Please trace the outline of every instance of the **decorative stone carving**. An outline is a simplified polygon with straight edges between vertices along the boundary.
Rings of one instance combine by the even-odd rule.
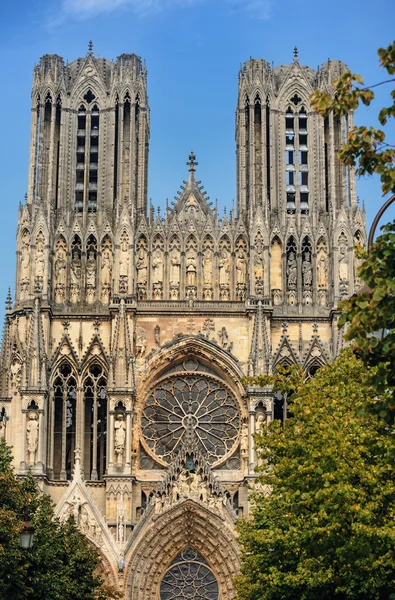
[[[39,430],[38,413],[35,411],[31,411],[28,415],[28,421],[26,429],[27,443],[27,449],[29,457],[29,464],[35,464],[35,458],[38,447]]]
[[[147,340],[145,331],[142,327],[138,327],[136,331],[136,357],[141,359],[144,355],[146,351],[146,346]]]
[[[310,290],[304,290],[303,293],[303,304],[306,306],[308,306],[312,304],[312,294]]]
[[[236,269],[236,291],[237,299],[241,301],[245,301],[247,286],[246,288],[247,278],[247,267],[246,246],[244,241],[240,239],[236,253],[236,259],[235,263]]]
[[[348,281],[349,277],[348,268],[348,256],[347,247],[345,241],[345,237],[343,233],[339,241],[343,242],[339,245],[339,278],[340,282],[339,287],[340,297],[343,298],[347,297],[348,293]]]
[[[86,264],[86,300],[88,304],[92,304],[95,300],[96,284],[96,261],[93,252],[89,252]]]
[[[170,266],[169,274],[170,292],[170,300],[179,300],[180,278],[181,261],[180,252],[180,245],[178,240],[175,237],[171,242],[170,254],[169,258]]]
[[[210,333],[215,330],[215,324],[213,319],[209,317],[207,317],[204,322],[202,327],[205,337],[208,338],[210,337]]]
[[[66,258],[66,247],[64,239],[59,239],[57,243],[54,266],[54,295],[55,303],[60,304],[64,302],[66,298],[67,263]]]
[[[81,298],[81,261],[77,253],[74,253],[71,263],[70,274],[70,298],[71,302],[75,304],[79,302]]]
[[[255,421],[255,431],[256,433],[260,433],[263,427],[266,425],[267,421],[267,416],[265,412],[265,411],[261,410],[261,409],[257,411]]]
[[[262,236],[259,232],[255,239],[255,248],[254,265],[253,269],[255,285],[255,291],[257,295],[263,295],[264,269],[264,249]]]
[[[21,283],[26,282],[24,281],[29,281],[30,277],[29,269],[30,265],[30,238],[29,234],[26,230],[22,236],[21,255],[21,266],[20,279]]]
[[[311,288],[312,286],[312,266],[310,256],[311,255],[307,252],[304,256],[302,266],[302,276],[303,284],[304,288]]]
[[[160,332],[161,334],[160,326],[158,325],[156,325],[154,329],[154,338],[156,346],[159,348],[161,344],[160,341]]]
[[[287,264],[287,283],[288,289],[296,288],[297,282],[297,268],[296,255],[292,250],[289,254]]]
[[[120,242],[119,265],[119,289],[120,293],[128,293],[129,269],[129,239],[125,230],[121,236]]]
[[[328,283],[328,275],[327,262],[327,258],[323,250],[321,250],[318,255],[317,264],[317,278],[318,288],[327,289]]]
[[[228,342],[229,340],[227,332],[225,327],[222,327],[221,331],[218,334],[218,335],[220,339],[221,347],[225,349],[228,347]]]
[[[230,300],[230,275],[231,271],[230,248],[230,242],[226,238],[220,241],[219,271],[220,300]]]
[[[38,280],[43,282],[45,267],[44,244],[45,242],[43,234],[40,232],[37,237],[36,244],[35,270],[35,279],[39,279]]]
[[[278,306],[282,304],[282,291],[279,289],[272,289],[272,299],[273,305]]]
[[[126,438],[124,414],[122,413],[118,413],[115,418],[114,427],[115,432],[114,435],[114,452],[117,458],[117,466],[123,466],[123,459],[125,448],[125,440]]]
[[[18,356],[14,356],[11,363],[10,372],[10,386],[14,391],[18,391],[20,386],[21,380],[21,374],[22,368],[20,360]]]
[[[110,299],[112,283],[112,270],[113,258],[112,249],[109,242],[105,243],[102,249],[101,266],[101,302],[104,304],[108,304]]]
[[[154,241],[155,245],[153,252],[151,264],[152,268],[153,300],[161,300],[163,297],[164,273],[163,241],[159,237]]]
[[[145,300],[147,297],[148,266],[147,243],[145,238],[140,238],[138,245],[136,259],[136,271],[137,275],[136,279],[137,283],[137,296],[139,300]]]

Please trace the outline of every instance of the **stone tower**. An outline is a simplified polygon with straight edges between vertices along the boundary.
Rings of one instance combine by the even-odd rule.
[[[343,62],[329,61],[316,71],[299,63],[296,50],[293,63],[274,68],[262,59],[251,59],[240,69],[236,127],[237,155],[237,209],[221,216],[196,175],[198,164],[192,151],[187,162],[187,175],[173,201],[162,214],[147,206],[149,118],[146,71],[139,57],[125,53],[114,62],[96,57],[90,44],[87,56],[67,65],[56,55],[44,56],[34,71],[29,189],[25,203],[19,208],[15,300],[7,299],[1,359],[0,432],[14,448],[16,470],[23,476],[30,468],[44,490],[53,496],[61,519],[73,513],[81,529],[99,549],[106,578],[122,590],[127,600],[163,600],[189,587],[181,566],[187,562],[196,588],[208,584],[207,598],[229,600],[234,596],[233,577],[240,566],[233,525],[236,515],[249,516],[248,484],[254,481],[257,460],[252,435],[273,418],[283,419],[287,410],[269,389],[243,385],[243,376],[270,373],[280,364],[300,364],[310,375],[338,353],[343,341],[337,330],[337,301],[359,289],[353,245],[365,243],[365,218],[356,201],[354,173],[336,162],[336,151],[352,125],[352,113],[342,119],[319,117],[310,108],[309,95],[315,88],[330,89],[331,81],[344,70]]]

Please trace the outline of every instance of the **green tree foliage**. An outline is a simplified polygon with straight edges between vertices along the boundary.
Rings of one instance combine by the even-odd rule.
[[[104,586],[100,574],[100,561],[98,553],[89,543],[86,537],[79,532],[72,517],[64,524],[54,517],[54,510],[52,501],[48,495],[39,493],[33,476],[30,474],[21,481],[16,480],[11,467],[11,451],[2,438],[0,444],[0,599],[6,600],[109,600],[121,597],[115,590]],[[26,508],[35,531],[32,550],[22,550],[19,545],[19,533],[23,526],[23,517]]]
[[[368,409],[383,418],[392,426],[395,422],[395,230],[395,221],[383,227],[384,233],[376,241],[369,254],[360,251],[360,257],[364,259],[358,273],[366,284],[362,293],[342,302],[339,307],[343,312],[339,322],[339,326],[349,325],[345,336],[346,340],[354,342],[354,348],[368,367],[378,366],[374,373],[374,382],[378,391],[392,390],[392,394],[387,394],[385,399],[372,399]],[[338,157],[343,164],[355,167],[358,175],[379,175],[381,181],[383,193],[395,193],[395,146],[387,143],[385,130],[362,126],[353,128],[349,133],[347,142],[339,150]],[[395,82],[395,41],[389,46],[378,50],[380,64],[388,74],[388,78],[370,88],[363,87],[362,76],[353,74],[348,69],[334,84],[334,94],[314,92],[311,97],[312,104],[321,115],[326,116],[332,111],[339,116],[357,108],[360,101],[369,106],[374,98],[372,87]],[[395,88],[390,93],[392,104],[381,109],[378,115],[379,122],[383,128],[391,118],[395,118]]]
[[[292,408],[293,418],[287,420],[284,429],[275,421],[254,438],[264,466],[260,467],[256,490],[252,494],[253,520],[239,522],[240,541],[242,546],[242,568],[236,582],[239,600],[374,600],[395,600],[395,486],[392,455],[393,435],[384,422],[366,413],[362,408],[377,395],[366,366],[347,349],[334,363],[321,368],[314,378],[300,386],[293,394]]]

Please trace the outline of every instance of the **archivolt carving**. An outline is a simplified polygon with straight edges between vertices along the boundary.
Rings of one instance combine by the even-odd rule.
[[[157,600],[160,592],[160,585],[167,570],[170,561],[189,546],[195,549],[208,563],[219,585],[221,600],[231,600],[235,595],[233,580],[239,569],[240,564],[237,544],[234,536],[232,523],[209,511],[211,510],[189,499],[160,516],[153,524],[146,519],[146,526],[139,531],[138,537],[132,546],[128,548],[126,555],[132,557],[125,567],[128,575],[128,599],[151,600]]]

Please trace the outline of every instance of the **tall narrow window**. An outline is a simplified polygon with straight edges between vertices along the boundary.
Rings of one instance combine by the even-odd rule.
[[[134,200],[137,204],[138,186],[139,162],[139,152],[140,138],[139,140],[140,133],[140,129],[139,125],[140,121],[140,112],[139,99],[137,96],[135,104],[135,159],[134,182]]]
[[[86,108],[82,105],[78,108],[77,119],[77,143],[76,166],[76,175],[75,198],[75,210],[78,212],[83,212],[84,204],[84,191],[85,169],[86,141],[86,129],[87,121]]]
[[[89,175],[88,198],[88,212],[92,213],[97,211],[97,198],[98,176],[98,162],[99,140],[99,110],[97,105],[94,105],[90,114],[90,143],[89,166]]]
[[[37,99],[36,116],[36,128],[35,151],[35,158],[34,181],[34,186],[33,193],[34,203],[37,199],[38,177],[39,170],[38,166],[39,164],[40,142],[41,117],[40,102],[40,98],[38,95]]]
[[[55,208],[58,208],[59,179],[60,157],[60,138],[61,116],[61,99],[59,96],[56,103],[55,123],[54,140],[54,168],[53,187],[54,185],[53,194]]]
[[[266,103],[266,180],[267,198],[270,210],[271,190],[271,178],[270,174],[271,166],[270,141],[271,140],[270,135],[270,108],[269,99],[267,96]]]
[[[325,178],[325,203],[326,211],[329,212],[329,159],[328,155],[329,139],[329,119],[325,117],[324,122],[324,156]]]
[[[89,90],[83,97],[88,107],[82,103],[77,112],[77,142],[76,167],[75,208],[76,212],[82,212],[86,210],[90,213],[97,212],[98,182],[99,128],[100,122],[100,114],[98,104],[92,104],[95,98],[92,92]]]
[[[102,367],[98,364],[94,364],[89,368],[89,372],[84,382],[84,396],[85,408],[84,412],[85,416],[84,421],[84,470],[86,478],[93,480],[102,479],[105,473],[106,467],[106,448],[107,426],[107,394],[106,390],[107,382]]]
[[[286,135],[286,180],[287,212],[293,215],[298,209],[303,214],[308,214],[309,210],[308,164],[308,143],[307,114],[306,109],[302,106],[298,112],[294,113],[293,108],[289,106],[285,115]],[[296,95],[292,100],[296,106],[301,100]]]
[[[114,170],[113,193],[113,201],[115,207],[115,203],[117,196],[118,174],[118,154],[119,132],[119,100],[117,96],[115,107],[115,124],[114,147]]]
[[[260,98],[257,96],[255,100],[254,109],[254,139],[255,161],[255,199],[258,204],[262,204],[262,111]]]
[[[63,363],[58,369],[54,384],[54,404],[53,408],[54,412],[53,427],[53,471],[55,479],[71,479],[72,469],[74,462],[74,453],[76,445],[76,380],[72,372],[71,366],[67,363]]]
[[[122,173],[123,191],[124,195],[128,197],[130,193],[130,160],[131,154],[130,150],[131,146],[131,141],[130,137],[131,131],[131,106],[129,93],[126,93],[124,100],[123,113],[123,136],[122,159],[122,163],[123,175]]]
[[[246,198],[249,199],[250,195],[250,109],[249,100],[247,97],[245,108],[245,143],[246,155],[245,174]]]

